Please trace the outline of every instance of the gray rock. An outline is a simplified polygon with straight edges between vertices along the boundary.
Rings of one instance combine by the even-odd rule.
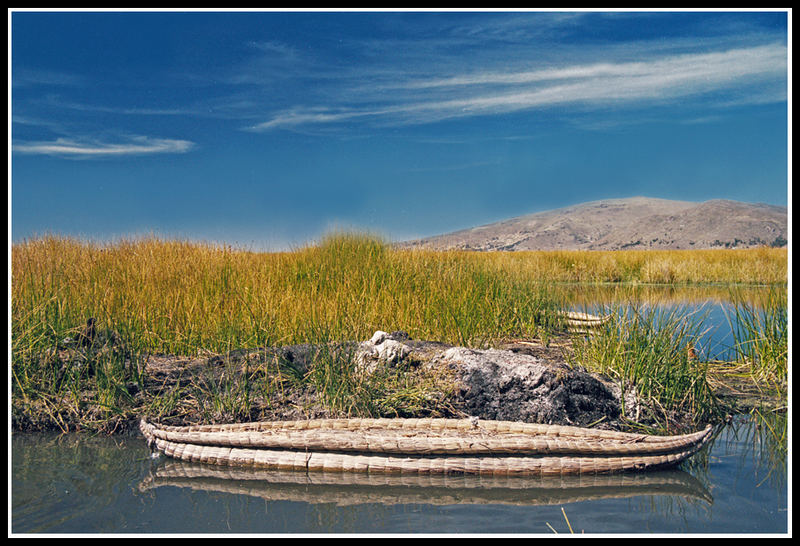
[[[379,365],[396,365],[405,359],[411,353],[411,348],[398,339],[392,334],[381,331],[376,331],[370,340],[361,343],[355,354],[356,367],[363,373],[373,373]],[[395,336],[401,339],[408,339],[408,334]]]
[[[516,421],[584,426],[601,421],[616,421],[621,415],[621,405],[618,397],[612,389],[598,378],[582,370],[573,368],[565,362],[549,361],[528,355],[505,350],[478,350],[455,347],[441,354],[439,362],[454,369],[458,377],[461,388],[459,395],[466,411],[471,415],[484,419]]]
[[[502,420],[582,426],[600,422],[612,426],[622,416],[622,407],[634,407],[635,403],[628,397],[624,406],[620,400],[620,390],[582,369],[572,367],[563,359],[538,357],[523,352],[500,349],[480,350],[429,342],[393,339],[389,333],[378,331],[370,340],[360,344],[355,358],[363,373],[373,373],[381,366],[398,366],[402,361],[417,366],[444,367],[455,379],[458,386],[455,404],[468,414],[481,419]]]

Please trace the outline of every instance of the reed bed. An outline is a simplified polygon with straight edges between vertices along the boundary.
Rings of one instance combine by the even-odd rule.
[[[368,339],[375,330],[405,330],[415,338],[482,348],[511,337],[545,337],[564,327],[559,312],[570,297],[566,284],[640,283],[787,283],[787,253],[785,249],[673,251],[476,253],[402,250],[368,234],[333,233],[317,244],[287,252],[265,253],[208,244],[150,238],[101,243],[51,236],[12,244],[11,269],[12,397],[15,403],[58,424],[94,408],[96,422],[113,419],[132,403],[132,395],[143,383],[141,360],[150,354],[222,353],[241,348]],[[436,378],[422,378],[430,388],[421,389],[401,373],[368,385],[352,374],[352,359],[333,354],[322,357],[307,375],[293,380],[313,382],[332,406],[348,414],[402,414],[403,408],[439,404],[445,386]],[[234,383],[214,380],[204,387],[211,400],[204,409],[231,419],[247,415],[254,398],[280,389],[280,383],[258,381],[255,372]],[[88,354],[66,364],[59,355],[65,338],[74,338],[90,316],[104,332],[113,332],[119,342],[110,349]],[[174,392],[150,402],[165,411],[174,411],[181,403]]]
[[[788,310],[788,295],[785,290],[771,289],[763,294],[755,301],[742,295],[740,291],[733,291],[731,298],[732,304],[727,316],[734,338],[734,348],[738,362],[746,366],[756,384],[768,386],[784,392],[788,386],[788,355],[789,351],[788,334],[789,329]]]
[[[12,252],[12,318],[15,338],[25,345],[47,346],[85,323],[87,317],[94,317],[107,328],[116,330],[136,349],[191,355],[199,349],[222,351],[233,348],[339,339],[368,339],[375,330],[404,329],[420,337],[455,343],[481,345],[507,335],[516,335],[548,320],[559,304],[525,272],[516,272],[500,263],[488,264],[473,255],[457,253],[419,253],[392,251],[380,241],[369,237],[341,236],[328,238],[319,245],[285,253],[258,253],[208,245],[150,239],[105,245],[89,244],[67,239],[49,238],[14,245]]]
[[[624,392],[632,390],[655,414],[645,417],[635,414],[638,409],[626,408],[634,421],[655,421],[661,428],[670,429],[681,416],[689,415],[697,423],[717,418],[722,409],[709,383],[709,363],[695,356],[694,348],[704,333],[702,329],[703,318],[700,312],[677,306],[669,308],[658,308],[631,304],[613,304],[605,312],[613,318],[608,324],[598,329],[590,336],[576,339],[574,359],[576,363],[613,378]]]
[[[503,253],[441,252],[393,249],[374,236],[333,234],[316,245],[290,252],[261,253],[218,246],[152,238],[98,244],[53,236],[24,242],[12,246],[12,316],[16,335],[37,341],[62,335],[92,316],[123,334],[134,346],[181,354],[201,348],[216,350],[269,343],[286,344],[312,340],[321,336],[332,339],[367,339],[375,329],[405,329],[421,336],[448,342],[478,344],[546,322],[561,295],[553,283],[716,283],[767,284],[787,282],[787,253],[785,249],[591,252],[567,251]]]
[[[666,284],[672,285],[717,283],[722,284],[778,284],[788,282],[788,252],[786,248],[759,247],[750,249],[647,250],[601,251],[528,251],[491,253],[491,258],[476,252],[472,256],[481,256],[486,266],[516,271],[530,278],[536,278],[549,282]]]

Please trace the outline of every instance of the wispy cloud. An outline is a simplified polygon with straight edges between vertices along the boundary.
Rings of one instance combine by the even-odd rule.
[[[314,124],[328,124],[360,118],[391,125],[420,124],[450,119],[574,105],[598,107],[636,105],[715,95],[720,103],[747,102],[749,96],[755,104],[769,100],[786,100],[787,48],[782,43],[738,49],[647,58],[641,61],[565,64],[540,69],[507,71],[494,68],[443,77],[404,79],[389,83],[384,80],[373,88],[361,87],[361,101],[344,100],[339,104],[317,105],[280,112],[251,128],[262,131]]]
[[[657,78],[646,87],[653,88],[660,84],[673,85],[675,81],[683,81],[688,84],[697,86],[699,81],[706,80],[711,86],[722,80],[786,71],[786,47],[774,45],[699,54],[689,54],[638,62],[602,63],[513,72],[485,72],[448,78],[413,81],[402,85],[407,88],[426,88],[457,87],[481,85],[505,85],[526,84],[550,81],[573,81],[588,80],[597,81],[604,78]],[[627,87],[638,84],[633,80]]]
[[[289,111],[281,113],[266,121],[248,128],[255,131],[266,131],[274,128],[312,124],[329,123],[348,120],[359,117],[375,116],[381,113],[377,111],[363,110],[354,110],[337,112],[318,109],[311,109],[307,111]]]
[[[123,142],[107,142],[83,140],[83,141],[64,138],[59,138],[53,141],[45,142],[29,142],[14,144],[12,148],[14,152],[29,154],[46,155],[79,158],[94,158],[120,156],[172,153],[184,153],[189,151],[195,146],[191,141],[172,139],[162,139],[146,137],[133,137]]]
[[[33,86],[75,87],[87,85],[85,81],[81,76],[73,74],[49,70],[24,69],[14,69],[11,83],[13,88]]]

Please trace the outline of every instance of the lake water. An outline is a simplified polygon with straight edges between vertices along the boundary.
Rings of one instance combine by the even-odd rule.
[[[140,436],[94,437],[83,435],[13,434],[11,438],[11,532],[15,534],[45,533],[50,534],[175,534],[333,534],[555,534],[577,533],[600,534],[657,533],[786,534],[789,526],[786,447],[771,440],[774,422],[764,426],[748,417],[725,426],[708,447],[676,470],[555,480],[454,477],[414,478],[269,472],[261,474],[196,464],[180,463],[162,456],[153,457]]]
[[[685,317],[688,334],[698,334],[696,349],[703,360],[736,360],[735,338],[732,325],[736,320],[736,308],[731,302],[731,288],[724,286],[619,285],[591,285],[566,283],[561,288],[566,306],[572,310],[601,315],[612,313],[630,313],[632,309],[647,316],[655,313]],[[759,309],[763,302],[769,299],[769,293],[779,289],[772,287],[753,287],[737,288],[738,296],[753,309]]]

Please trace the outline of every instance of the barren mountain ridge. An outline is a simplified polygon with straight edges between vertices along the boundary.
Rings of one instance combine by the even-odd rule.
[[[559,209],[531,214],[473,228],[401,243],[401,247],[410,248],[483,250],[577,250],[749,248],[759,246],[783,247],[787,245],[788,233],[788,214],[787,207],[719,199],[699,203],[642,197],[611,199],[584,203]]]

